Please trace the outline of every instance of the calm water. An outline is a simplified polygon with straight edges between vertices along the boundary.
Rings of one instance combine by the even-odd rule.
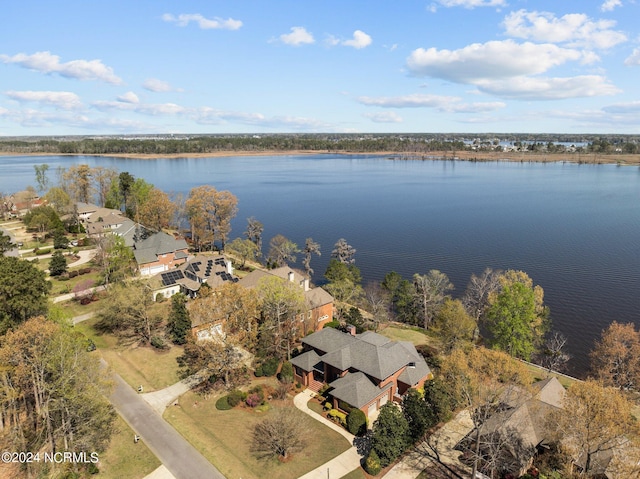
[[[546,304],[550,307],[554,327],[569,337],[573,372],[583,374],[588,366],[587,354],[603,328],[612,321],[640,323],[640,168],[609,165],[545,164],[397,161],[372,157],[288,156],[159,160],[155,161],[91,157],[0,157],[0,191],[12,191],[35,182],[33,164],[49,163],[51,180],[55,182],[55,168],[76,163],[112,167],[143,178],[165,191],[188,192],[191,187],[207,183],[233,192],[239,199],[239,213],[233,224],[232,238],[243,234],[248,216],[254,216],[265,224],[264,242],[279,232],[301,245],[309,235],[322,245],[322,257],[311,260],[320,281],[334,243],[342,236],[357,249],[356,263],[361,269],[365,280],[379,280],[392,269],[407,277],[436,268],[446,273],[456,286],[455,295],[463,293],[471,273],[480,274],[485,267],[525,270],[544,289]]]

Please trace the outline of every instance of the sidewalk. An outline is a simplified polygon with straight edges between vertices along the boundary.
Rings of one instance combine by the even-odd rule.
[[[359,467],[362,459],[358,453],[356,447],[352,447],[333,459],[302,476],[298,479],[337,479],[346,475]],[[307,403],[312,397],[313,391],[307,389],[294,397],[294,405],[299,409],[313,418],[342,435],[348,440],[351,445],[356,437],[327,419],[319,415],[308,408]]]

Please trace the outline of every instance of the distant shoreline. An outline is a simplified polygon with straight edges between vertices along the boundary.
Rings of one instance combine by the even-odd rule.
[[[0,152],[0,156],[91,156],[153,160],[160,159],[235,157],[245,156],[290,156],[313,155],[362,155],[377,156],[395,160],[419,161],[440,161],[444,160],[482,162],[528,162],[551,163],[563,162],[581,164],[616,164],[630,166],[640,166],[640,154],[605,154],[581,153],[510,152],[444,151],[422,152],[418,153],[402,152],[335,151],[317,150],[281,150],[247,151],[230,150],[205,153],[155,154],[118,153],[108,154],[76,154],[42,153]]]

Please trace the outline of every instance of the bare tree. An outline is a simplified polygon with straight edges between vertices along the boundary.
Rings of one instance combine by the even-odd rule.
[[[379,324],[385,322],[389,319],[390,307],[390,294],[377,282],[369,282],[364,289],[364,296],[369,311],[372,315],[371,319],[374,324],[374,329],[377,331]]]
[[[296,262],[296,256],[294,255],[300,251],[296,243],[294,243],[281,234],[278,234],[270,240],[269,260],[276,267],[284,266],[289,262]]]
[[[258,252],[258,256],[262,255],[261,254],[262,244],[262,235],[264,228],[263,224],[254,217],[247,218],[247,228],[244,234],[251,241],[256,245]]]
[[[492,270],[491,268],[486,268],[480,276],[472,275],[462,298],[462,301],[468,313],[478,322],[482,319],[489,304],[489,295],[498,291],[500,287],[499,279],[501,272]]]
[[[415,303],[422,318],[424,328],[428,328],[437,313],[439,308],[448,296],[447,292],[454,288],[447,275],[437,270],[430,270],[428,274],[424,275],[414,274],[413,281],[415,289]]]
[[[571,357],[564,349],[568,338],[558,331],[553,331],[551,335],[546,340],[541,352],[538,356],[539,363],[550,371],[559,371],[564,368]]]
[[[302,262],[305,269],[306,274],[310,277],[313,275],[314,271],[311,267],[310,264],[312,254],[315,254],[321,257],[320,244],[316,242],[310,237],[305,240],[305,246],[303,250],[304,255],[303,262]]]
[[[331,254],[331,257],[336,259],[342,263],[347,264],[352,264],[356,262],[354,256],[357,250],[350,245],[349,245],[345,239],[343,237],[337,241]]]
[[[306,446],[306,437],[308,433],[308,428],[303,414],[295,408],[289,407],[277,409],[267,418],[255,426],[253,434],[253,451],[261,457],[277,456],[284,459],[288,458],[290,454],[302,451]]]

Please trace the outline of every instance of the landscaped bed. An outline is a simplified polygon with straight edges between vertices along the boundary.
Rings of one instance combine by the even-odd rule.
[[[302,452],[294,454],[285,463],[276,459],[260,459],[252,452],[253,430],[256,424],[271,415],[276,407],[294,407],[291,400],[279,401],[269,401],[270,409],[262,412],[257,408],[238,407],[228,410],[219,410],[214,407],[219,396],[206,398],[193,392],[188,392],[180,398],[179,405],[168,408],[163,417],[172,425],[227,477],[241,477],[245,479],[271,477],[281,479],[294,479],[323,464],[348,449],[351,445],[340,435],[304,413],[300,413],[300,419],[307,428],[307,446]]]

